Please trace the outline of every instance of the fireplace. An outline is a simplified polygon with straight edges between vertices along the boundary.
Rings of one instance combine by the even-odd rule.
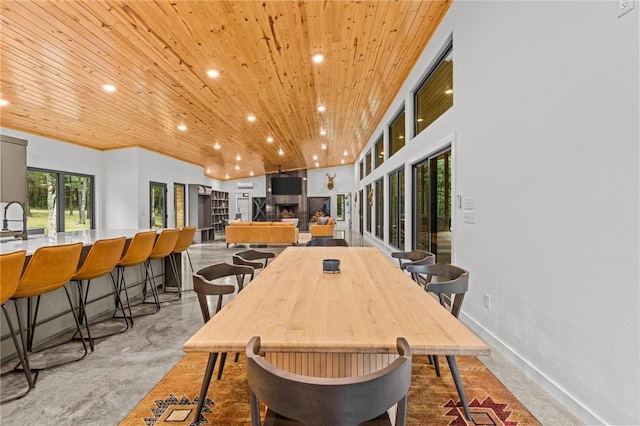
[[[282,219],[297,218],[298,216],[298,204],[276,204],[276,214],[278,219]]]

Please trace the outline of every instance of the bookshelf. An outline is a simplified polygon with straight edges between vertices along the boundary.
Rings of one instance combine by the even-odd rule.
[[[214,231],[220,232],[224,232],[225,221],[229,218],[229,196],[228,192],[220,191],[212,191],[211,196],[211,225],[214,229]]]
[[[228,219],[229,201],[229,196],[227,192],[213,190],[210,186],[194,184],[188,185],[189,197],[189,213],[188,217],[190,226],[196,225],[197,229],[195,238],[195,242],[202,243],[214,240],[216,232],[224,232],[224,224],[226,219]]]

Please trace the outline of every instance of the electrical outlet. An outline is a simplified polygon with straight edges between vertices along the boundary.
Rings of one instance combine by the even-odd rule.
[[[485,293],[484,296],[484,307],[489,310],[491,309],[491,299],[490,295]]]
[[[623,15],[627,13],[634,8],[635,4],[635,0],[618,0],[618,17],[622,17]]]

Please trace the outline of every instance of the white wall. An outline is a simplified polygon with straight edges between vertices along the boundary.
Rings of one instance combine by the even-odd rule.
[[[251,199],[255,197],[266,197],[266,179],[264,175],[228,181],[223,181],[220,190],[225,191],[229,193],[229,211],[230,219],[234,219],[237,208],[236,197],[245,194],[249,194],[250,199],[249,203],[250,215],[252,210],[252,203]],[[237,184],[242,183],[253,184],[253,189],[238,189]]]
[[[350,193],[354,191],[355,185],[353,171],[353,165],[322,168],[307,169],[307,196],[312,197],[331,196],[331,215],[335,217],[336,213],[336,193]],[[229,214],[232,219],[236,211],[236,195],[248,193],[250,198],[259,197],[266,197],[267,191],[267,182],[266,178],[263,174],[262,176],[232,180],[222,182],[222,190],[230,193],[230,207]],[[327,178],[326,174],[335,175],[333,191],[327,188]],[[254,189],[237,189],[237,183],[254,183]]]
[[[217,189],[221,186],[219,182],[205,177],[201,167],[197,166],[139,148],[132,148],[100,151],[5,128],[0,128],[2,134],[28,140],[27,153],[27,167],[92,175],[95,179],[95,210],[96,229],[117,229],[148,228],[150,199],[149,186],[150,181],[165,183],[167,187],[167,201],[168,227],[173,226],[175,219],[173,200],[174,194],[173,187],[174,183],[210,185]]]
[[[337,215],[337,193],[344,193],[353,194],[355,186],[353,171],[353,165],[331,167],[310,169],[307,170],[307,197],[331,197],[330,208],[330,215],[335,218]],[[331,190],[328,189],[328,179],[327,174],[335,177],[333,182],[335,187]],[[348,224],[340,222],[336,225],[341,228]]]
[[[495,2],[455,1],[364,153],[369,149],[404,101],[410,106],[411,92],[450,36],[454,44],[454,107],[358,185],[358,189],[404,163],[407,173],[407,213],[411,210],[411,165],[449,140],[454,147],[454,194],[473,198],[476,224],[464,224],[459,210],[454,210],[454,261],[470,271],[471,281],[461,318],[497,350],[502,352],[588,424],[640,424],[640,358],[639,141],[639,7],[617,19],[617,2]],[[485,293],[491,296],[491,310],[482,307]],[[411,134],[411,114],[407,114],[407,134]],[[390,248],[375,237],[367,236],[381,247]]]

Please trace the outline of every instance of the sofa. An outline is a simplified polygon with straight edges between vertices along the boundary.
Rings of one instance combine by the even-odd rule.
[[[326,218],[321,218],[315,223],[310,226],[311,237],[334,237],[334,231],[335,221],[330,217],[324,217]]]
[[[297,244],[298,240],[298,228],[291,222],[252,222],[230,221],[229,225],[225,227],[226,241],[227,247],[231,244],[247,243],[266,244],[274,243],[287,244]]]

